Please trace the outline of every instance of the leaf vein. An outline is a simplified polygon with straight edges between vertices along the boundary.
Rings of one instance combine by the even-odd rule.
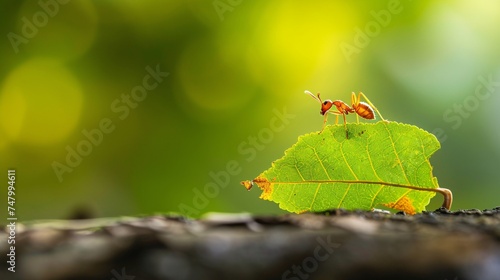
[[[391,145],[395,154],[399,165],[406,180],[409,185],[411,185],[411,184],[408,178],[405,170],[403,166],[402,167],[402,162],[396,149],[394,140],[390,131],[385,123],[384,122],[384,127],[386,130],[391,141]]]
[[[313,207],[312,209],[314,203],[315,203],[317,195],[321,186],[321,183],[319,183],[317,187],[313,198],[309,208],[310,210],[313,209]]]
[[[345,156],[345,154],[343,150],[343,145],[341,142],[340,147],[340,152],[344,160],[344,161],[352,174],[354,176],[355,180],[359,180],[357,176],[353,170],[352,169],[350,165]]]
[[[352,184],[350,183],[349,182],[348,187],[345,192],[337,207],[338,208],[340,208],[344,201],[350,189]]]
[[[383,181],[379,176],[373,164],[373,161],[370,154],[369,149],[369,145],[367,141],[366,145],[366,149],[368,157],[369,162],[372,169],[375,175],[379,181]],[[375,200],[384,187],[384,185],[381,185],[373,197],[370,204],[370,208],[373,208]]]

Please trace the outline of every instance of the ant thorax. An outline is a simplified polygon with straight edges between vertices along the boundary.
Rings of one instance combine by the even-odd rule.
[[[343,114],[353,113],[355,111],[351,107],[344,102],[340,100],[337,100],[332,103],[336,106],[336,107],[339,112]]]

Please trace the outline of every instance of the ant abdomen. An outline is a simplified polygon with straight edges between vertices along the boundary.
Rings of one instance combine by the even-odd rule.
[[[360,101],[354,109],[357,114],[361,117],[367,119],[375,119],[375,116],[374,111],[371,106],[366,103]]]

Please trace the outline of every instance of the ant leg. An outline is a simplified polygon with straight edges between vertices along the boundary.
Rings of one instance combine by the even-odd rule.
[[[346,139],[348,139],[348,133],[346,125],[346,115],[342,113],[332,112],[330,112],[336,115],[336,123],[334,124],[338,124],[338,119],[339,115],[342,115],[343,117],[344,125],[346,133]]]
[[[330,111],[332,112],[328,112],[335,115],[336,115],[336,123],[334,124],[338,124],[338,116],[341,115],[343,116],[344,126],[346,133],[346,137],[348,140],[348,132],[346,124],[346,114],[345,114],[338,112]]]
[[[359,98],[357,99],[355,94],[356,93],[352,92],[351,99],[351,103],[353,107],[357,107],[358,106],[360,101]],[[359,123],[359,114],[356,114],[357,123]]]
[[[325,114],[324,117],[323,125],[321,131],[318,133],[320,134],[322,133],[326,125],[327,121],[328,114]]]
[[[387,122],[387,120],[385,120],[379,111],[367,97],[361,92],[360,91],[357,100],[356,99],[355,95],[353,92],[352,99],[354,101],[356,101],[356,106],[361,101],[361,97],[363,97],[372,108],[377,112],[380,117],[382,121]]]
[[[348,132],[346,124],[346,115],[345,114],[341,114],[343,115],[344,123],[345,130],[346,134],[346,139],[348,139]]]

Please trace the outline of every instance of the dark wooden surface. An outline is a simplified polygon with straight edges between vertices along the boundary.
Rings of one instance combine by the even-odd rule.
[[[118,280],[161,279],[286,279],[294,280],[311,279],[414,279],[465,280],[470,279],[487,280],[500,279],[500,207],[488,210],[464,210],[451,212],[441,209],[412,216],[372,212],[335,210],[328,213],[274,216],[260,216],[225,214],[214,214],[198,220],[191,220],[176,216],[159,216],[111,219],[39,222],[18,226],[16,237],[16,273],[7,272],[7,230],[0,231],[0,279],[114,279]]]

